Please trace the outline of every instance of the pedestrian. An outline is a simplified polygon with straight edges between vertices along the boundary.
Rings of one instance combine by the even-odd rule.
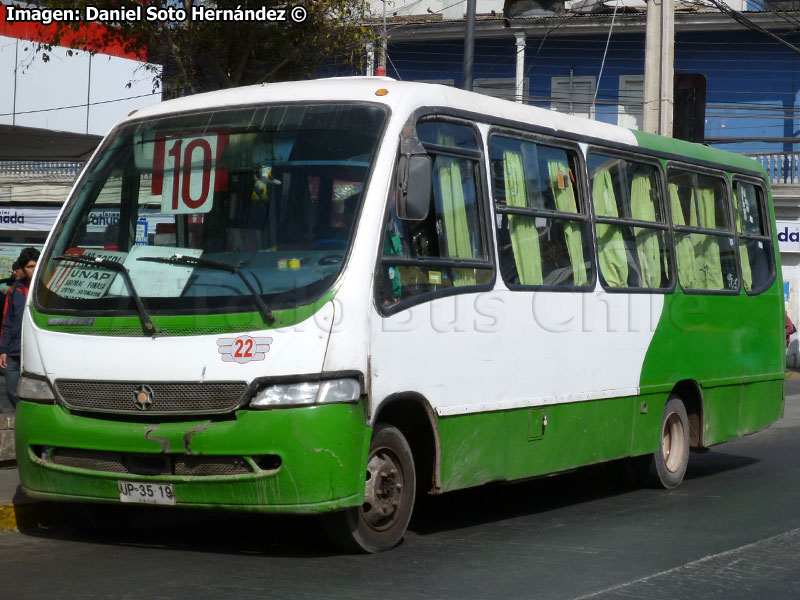
[[[40,254],[37,249],[30,247],[22,250],[18,260],[23,270],[23,277],[11,286],[7,295],[6,308],[3,318],[2,329],[0,333],[0,367],[6,370],[5,377],[7,394],[12,407],[16,407],[17,401],[17,387],[20,375],[21,339],[22,320],[24,307],[33,273]]]
[[[788,315],[786,315],[785,320],[786,347],[788,347],[790,343],[790,336],[798,330]]]
[[[22,267],[19,263],[19,260],[15,260],[12,266],[12,276],[0,280],[0,293],[6,294],[8,290],[11,286],[15,282],[23,277],[23,271]]]
[[[18,260],[15,260],[12,266],[12,274],[10,277],[0,280],[0,294],[2,294],[2,300],[0,300],[0,304],[2,304],[2,315],[0,315],[0,332],[2,329],[2,321],[7,308],[7,303],[8,293],[13,284],[24,277],[24,273],[23,269]]]

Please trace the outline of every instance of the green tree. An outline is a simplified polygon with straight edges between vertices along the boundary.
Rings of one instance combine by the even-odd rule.
[[[165,84],[191,93],[257,83],[310,78],[325,64],[334,63],[358,69],[362,65],[365,42],[372,36],[371,31],[362,25],[367,7],[366,0],[142,0],[136,2],[113,0],[44,0],[39,6],[51,8],[80,8],[86,17],[89,6],[100,10],[139,9],[143,19],[127,19],[110,23],[100,35],[93,38],[86,35],[85,21],[57,22],[55,37],[50,44],[42,44],[39,49],[46,61],[48,50],[57,44],[78,50],[96,52],[109,45],[121,45],[126,51],[146,55],[148,62],[164,66]],[[283,10],[284,21],[257,20],[251,17],[264,16],[263,9]],[[235,20],[192,19],[192,8],[205,14],[231,17]],[[149,20],[145,17],[157,10],[165,11],[172,9],[172,20]],[[176,8],[186,11],[187,20],[175,21]],[[155,89],[162,84],[157,71],[152,69]]]

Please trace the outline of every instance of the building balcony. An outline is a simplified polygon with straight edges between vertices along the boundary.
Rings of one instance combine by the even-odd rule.
[[[772,153],[751,153],[746,155],[760,162],[767,172],[772,190],[773,203],[776,207],[791,208],[800,208],[800,152],[774,152]]]

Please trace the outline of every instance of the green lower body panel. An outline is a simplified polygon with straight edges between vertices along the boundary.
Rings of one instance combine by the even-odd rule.
[[[442,418],[438,422],[441,445],[441,475],[443,492],[495,481],[513,480],[572,469],[581,466],[655,451],[659,448],[661,419],[668,394],[654,394],[640,397],[624,397]]]
[[[784,405],[784,388],[785,382],[782,378],[765,381],[755,382],[738,385],[719,386],[703,389],[705,421],[704,441],[707,446],[713,445],[755,432],[775,422],[782,416]]]
[[[560,472],[591,464],[632,456],[639,456],[659,451],[663,411],[671,393],[668,385],[661,390],[641,395],[440,418],[438,424],[441,447],[441,481],[444,492],[496,481],[508,481]],[[755,432],[773,423],[781,417],[784,404],[784,379],[766,378],[761,381],[702,388],[703,414],[699,416],[704,428],[703,446],[710,446]]]
[[[311,513],[359,505],[363,502],[366,466],[371,430],[367,427],[363,404],[341,404],[261,411],[241,410],[230,419],[171,422],[136,422],[75,416],[59,406],[21,402],[17,407],[16,432],[18,466],[23,489],[29,496],[59,500],[113,502],[120,501],[119,481],[172,484],[177,506],[236,509],[245,511]]]

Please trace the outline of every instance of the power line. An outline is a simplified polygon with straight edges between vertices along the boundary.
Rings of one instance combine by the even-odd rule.
[[[0,117],[5,116],[22,115],[48,112],[78,108],[86,108],[87,103],[43,109],[30,110],[28,111],[17,111],[14,113],[0,113]],[[158,95],[162,92],[154,92],[149,94],[145,94],[110,100],[100,101],[88,103],[88,106],[95,106],[148,97]]]
[[[800,55],[800,49],[777,35],[755,23],[738,11],[733,9],[723,2],[719,0],[707,0],[725,14],[729,15],[735,20],[746,27],[764,34],[774,39],[796,53]]]

